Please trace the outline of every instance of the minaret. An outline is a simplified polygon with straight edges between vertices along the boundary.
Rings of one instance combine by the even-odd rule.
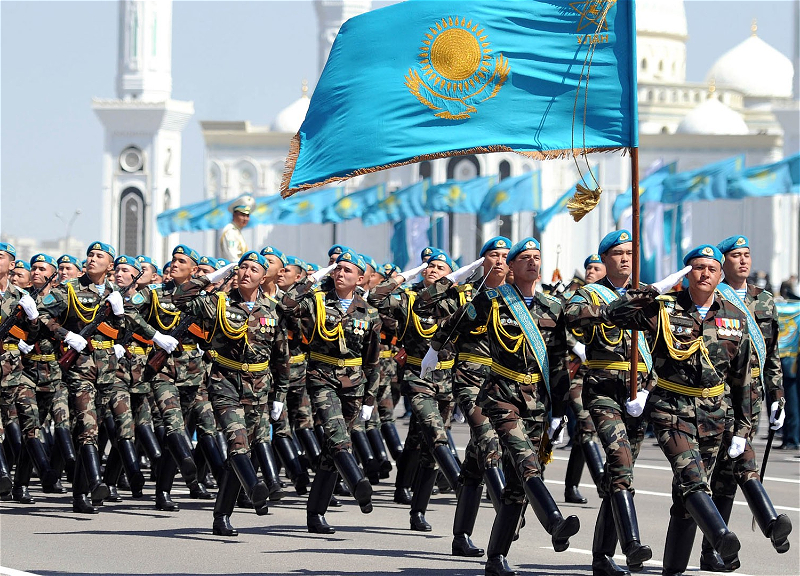
[[[318,22],[318,61],[319,73],[321,74],[336,36],[342,24],[350,18],[371,10],[371,0],[316,0],[315,4]]]
[[[118,252],[132,255],[147,254],[163,264],[169,255],[172,244],[177,243],[177,235],[162,237],[156,228],[156,217],[163,211],[180,206],[181,133],[194,113],[193,102],[171,100],[172,79],[171,69],[172,0],[119,0],[119,25],[118,66],[116,81],[117,99],[93,99],[92,105],[105,130],[102,199],[102,239],[115,245]]]

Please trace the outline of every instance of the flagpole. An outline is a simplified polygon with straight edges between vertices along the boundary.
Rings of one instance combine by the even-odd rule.
[[[632,289],[638,289],[640,277],[640,219],[639,184],[639,162],[638,147],[632,147],[631,152],[631,177],[632,199],[632,217],[631,224],[633,261],[632,266]],[[631,334],[631,352],[630,383],[630,399],[635,401],[637,394],[638,372],[638,331],[633,330]]]

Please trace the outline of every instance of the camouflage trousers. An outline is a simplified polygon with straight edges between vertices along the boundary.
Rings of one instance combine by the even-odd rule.
[[[746,443],[744,452],[738,457],[733,459],[728,456],[728,451],[733,435],[733,427],[728,427],[723,435],[719,456],[711,473],[710,484],[713,497],[718,498],[722,497],[734,499],[737,487],[752,479],[760,480],[756,457],[752,444],[752,440],[756,432],[757,427],[753,426]]]
[[[420,378],[416,369],[406,369],[403,386],[410,399],[413,418],[409,424],[409,429],[404,447],[419,448],[425,447],[427,450],[421,450],[420,467],[435,468],[436,463],[433,457],[433,452],[436,447],[442,445],[448,445],[447,431],[449,427],[454,407],[454,402],[451,378],[449,372],[439,370],[432,372],[430,380],[424,380]]]
[[[103,422],[109,413],[112,417],[115,425],[115,438],[109,440],[134,440],[134,420],[132,408],[131,395],[126,385],[122,382],[118,380],[114,386],[97,391],[96,395],[97,411],[99,421]]]
[[[462,477],[480,481],[486,468],[496,467],[500,464],[501,456],[500,441],[489,419],[477,404],[477,398],[481,389],[489,374],[489,366],[467,361],[459,361],[456,366],[454,382],[454,391],[456,403],[465,417],[470,429],[470,438],[466,448],[464,462],[462,466]]]
[[[588,409],[600,442],[606,454],[606,459],[602,484],[600,488],[602,492],[609,495],[619,491],[626,490],[631,491],[633,483],[633,469],[644,439],[646,423],[643,417],[636,418],[632,417],[621,406],[611,407],[611,398],[605,397],[604,401],[590,402]]]
[[[17,411],[14,402],[14,396],[15,388],[9,386],[5,387],[0,387],[0,442],[5,439],[4,431],[6,426],[10,423],[18,423]]]
[[[680,518],[690,518],[689,514],[685,509],[683,503],[688,495],[694,492],[703,491],[710,495],[710,488],[708,482],[708,474],[713,468],[720,446],[721,436],[695,436],[681,430],[671,427],[664,427],[654,423],[654,430],[657,440],[673,471],[672,491],[673,505],[670,515]]]
[[[69,392],[69,408],[74,420],[74,433],[76,448],[88,444],[97,445],[98,437],[98,417],[96,409],[96,394],[98,389],[104,389],[113,385],[116,376],[117,364],[117,359],[113,349],[97,349],[88,354],[80,354],[75,364],[63,376]]]
[[[31,380],[23,375],[16,379],[16,386],[3,386],[0,392],[0,403],[2,407],[3,427],[14,420],[18,422],[24,439],[31,438],[36,438],[43,442],[43,436],[35,386]]]
[[[183,433],[185,426],[181,404],[181,398],[178,389],[172,381],[165,378],[156,377],[151,383],[153,394],[153,399],[158,410],[151,410],[153,414],[154,426],[161,425],[165,426],[167,435],[175,433]]]
[[[572,441],[581,444],[598,441],[595,426],[592,417],[586,408],[582,399],[583,383],[583,379],[580,372],[571,380],[568,399],[568,403],[576,419],[575,436]]]
[[[311,402],[303,379],[302,385],[298,386],[290,386],[287,394],[286,403],[279,419],[273,422],[273,433],[277,436],[291,438],[293,429],[313,428],[313,419],[312,415]]]
[[[245,423],[247,428],[248,440],[251,445],[257,443],[267,443],[271,441],[271,430],[269,409],[267,402],[263,403],[251,404],[249,403],[243,404],[245,419]]]
[[[395,419],[394,412],[395,404],[392,396],[391,379],[384,376],[383,368],[381,368],[381,375],[376,393],[375,404],[375,408],[369,421],[365,422],[367,430],[380,428],[381,424],[386,423],[395,423]],[[381,363],[387,360],[397,365],[392,359],[381,359]]]
[[[248,436],[248,423],[245,406],[241,403],[241,386],[238,374],[214,364],[208,379],[208,396],[218,423],[226,438],[228,445],[228,454],[247,454],[251,451]],[[250,421],[254,426],[258,421],[255,415],[251,413]],[[253,405],[247,409],[253,411]],[[254,406],[263,406],[261,403]]]
[[[55,387],[51,404],[50,414],[55,428],[71,429],[68,393],[67,387],[62,381],[58,381]]]
[[[205,385],[183,385],[178,388],[182,413],[184,420],[189,427],[196,429],[198,437],[209,435],[215,435],[217,430],[213,409],[209,400],[207,391]]]
[[[492,373],[478,396],[478,402],[484,414],[488,416],[497,435],[505,457],[512,463],[519,480],[525,481],[542,475],[544,468],[539,456],[540,444],[544,430],[545,418],[549,411],[549,399],[543,385],[518,383],[504,378]],[[509,501],[522,502],[524,495],[521,484],[512,478],[510,471],[506,469],[506,478],[511,488],[507,488]]]
[[[321,370],[310,370],[307,374],[307,388],[313,410],[315,421],[320,423],[324,431],[324,439],[319,467],[327,471],[335,471],[333,455],[339,452],[353,450],[349,432],[359,418],[365,387],[363,381],[353,386],[344,387],[338,379],[331,373],[328,378]]]
[[[151,392],[144,393],[134,392],[130,392],[131,401],[131,405],[135,426],[144,425],[154,426],[150,402]]]

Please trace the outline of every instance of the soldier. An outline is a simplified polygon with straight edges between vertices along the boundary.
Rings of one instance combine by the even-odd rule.
[[[221,480],[214,511],[213,534],[224,536],[235,536],[239,533],[229,523],[240,487],[244,489],[258,515],[268,513],[269,488],[263,481],[259,481],[250,458],[251,443],[263,443],[266,433],[262,421],[269,391],[274,386],[276,390],[276,404],[284,405],[288,386],[289,353],[285,327],[280,321],[275,301],[265,297],[259,289],[269,265],[263,255],[250,250],[239,261],[238,288],[229,295],[222,293],[205,293],[205,289],[228,273],[233,264],[207,275],[190,279],[180,285],[175,296],[175,303],[188,313],[200,319],[209,334],[212,370],[209,382],[209,395],[216,415],[228,439],[228,466]]]
[[[369,296],[369,302],[378,308],[381,314],[393,317],[398,324],[407,356],[402,388],[410,398],[413,413],[403,452],[424,448],[420,456],[419,468],[414,481],[410,515],[411,530],[428,532],[433,529],[424,517],[436,479],[438,465],[453,491],[458,487],[460,468],[450,449],[446,429],[451,419],[454,402],[451,370],[454,364],[455,352],[452,342],[443,347],[441,362],[435,363],[432,372],[424,377],[421,373],[422,358],[438,328],[437,320],[453,313],[459,305],[457,290],[449,291],[434,304],[420,299],[420,292],[444,276],[452,273],[456,266],[450,257],[439,249],[432,253],[427,263],[379,284]],[[423,270],[423,281],[406,290],[398,290],[401,284]]]
[[[27,291],[31,286],[31,271],[30,264],[23,260],[16,260],[10,276],[11,283],[17,287]]]
[[[364,514],[372,512],[372,487],[359,467],[351,451],[352,443],[348,432],[355,418],[369,419],[373,410],[379,374],[378,366],[381,323],[377,312],[354,290],[362,280],[367,265],[354,251],[345,248],[335,263],[299,282],[284,297],[283,302],[288,314],[298,320],[309,354],[306,376],[306,384],[315,414],[324,428],[324,445],[307,504],[307,526],[310,533],[329,534],[336,531],[324,518],[337,481],[338,470]],[[331,275],[316,292],[312,287],[331,271]]]
[[[648,390],[643,390],[625,406],[629,414],[637,418],[646,407],[659,445],[670,463],[674,474],[669,526],[666,539],[662,575],[677,576],[686,570],[697,525],[727,565],[736,561],[740,543],[735,534],[729,530],[711,498],[707,475],[713,468],[726,426],[726,409],[725,384],[729,385],[735,420],[729,456],[736,459],[740,456],[751,427],[750,361],[751,340],[748,334],[746,316],[716,290],[721,278],[722,253],[714,246],[702,245],[686,254],[683,270],[643,290],[629,291],[624,297],[598,308],[598,318],[604,323],[622,328],[646,331],[654,337],[653,360],[654,375],[648,382]],[[688,272],[689,290],[660,295],[673,286]]]
[[[220,236],[220,252],[225,259],[236,262],[247,250],[247,245],[241,231],[248,223],[250,218],[250,214],[254,204],[253,198],[248,195],[244,195],[239,198],[230,204],[229,210],[232,214],[232,221],[224,227]]]
[[[198,262],[197,269],[197,275],[207,275],[208,273],[212,273],[218,270],[216,258],[209,256],[201,256]]]
[[[150,284],[156,283],[160,283],[159,267],[153,259],[145,255],[137,255],[136,259],[140,266],[143,273],[137,282],[137,288],[141,289]]]
[[[733,429],[726,430],[719,457],[710,479],[713,500],[725,523],[729,522],[738,483],[742,488],[744,495],[764,535],[769,537],[778,554],[789,551],[788,536],[792,528],[790,520],[785,514],[777,514],[760,480],[752,444],[761,410],[762,396],[765,392],[772,403],[769,419],[771,427],[777,431],[783,424],[783,412],[779,421],[775,421],[779,398],[783,398],[782,375],[777,343],[778,337],[777,314],[773,297],[769,292],[747,283],[751,267],[751,258],[748,237],[739,235],[727,238],[717,245],[724,258],[722,267],[725,277],[718,288],[725,298],[735,305],[747,316],[747,327],[752,341],[751,372],[751,384],[752,426],[740,458],[730,458],[727,453],[733,437]],[[739,569],[739,562],[725,565],[708,540],[703,538],[700,569],[723,572]],[[728,416],[733,420],[733,407],[729,405]]]
[[[82,269],[81,262],[75,257],[68,254],[63,254],[57,259],[58,269],[58,277],[59,283],[69,279],[76,278],[82,274]]]
[[[334,244],[328,251],[328,258],[329,256],[328,266],[335,264],[337,259],[344,251],[348,249],[348,248],[342,245],[338,244]]]
[[[558,552],[568,549],[569,538],[578,532],[581,524],[576,516],[563,517],[543,481],[540,444],[548,412],[558,415],[563,413],[568,387],[566,328],[562,306],[557,299],[534,291],[540,275],[540,244],[529,236],[510,248],[506,261],[514,274],[515,284],[482,291],[459,312],[442,321],[423,362],[423,372],[438,361],[438,353],[449,334],[464,335],[486,325],[492,360],[489,377],[478,396],[478,404],[491,421],[504,451],[514,463],[514,468],[506,471],[506,486],[501,504],[493,525],[487,552],[489,557],[484,570],[487,575],[513,576],[517,573],[508,566],[506,558],[520,521],[526,496],[541,524],[550,535],[554,549]]]
[[[631,333],[606,322],[600,317],[601,306],[615,301],[630,288],[630,277],[633,258],[631,233],[625,229],[608,233],[600,243],[598,250],[607,274],[596,283],[588,283],[573,295],[566,308],[567,325],[585,346],[586,366],[582,396],[606,455],[605,473],[599,490],[603,499],[596,523],[592,567],[595,576],[627,574],[612,560],[618,538],[630,570],[639,571],[652,554],[650,547],[641,544],[633,497],[633,468],[644,438],[646,424],[643,418],[630,416],[623,408],[629,394]],[[645,338],[639,338],[638,346],[642,360],[637,367],[637,387],[644,388],[652,363]],[[592,445],[587,445],[586,453],[590,462],[590,469],[596,469],[601,458]]]

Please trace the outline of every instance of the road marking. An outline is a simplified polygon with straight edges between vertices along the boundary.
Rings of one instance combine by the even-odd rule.
[[[40,576],[33,573],[16,570],[0,566],[0,576]]]

